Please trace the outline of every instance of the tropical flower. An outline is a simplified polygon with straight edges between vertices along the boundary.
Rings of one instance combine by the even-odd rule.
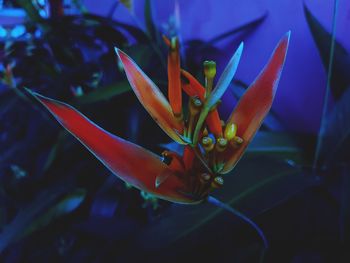
[[[169,151],[165,151],[162,157],[158,156],[147,150],[112,134],[106,131],[92,122],[74,108],[62,102],[48,98],[39,94],[32,92],[33,96],[47,108],[62,126],[74,136],[110,170],[121,179],[137,188],[169,201],[186,204],[194,204],[206,200],[211,191],[224,185],[222,175],[228,173],[233,169],[257,131],[272,104],[284,63],[288,46],[290,33],[288,32],[278,44],[266,66],[241,98],[227,121],[222,121],[217,110],[220,99],[229,85],[236,71],[243,49],[243,42],[230,60],[226,68],[214,87],[214,80],[216,73],[216,64],[212,61],[204,61],[205,86],[201,85],[191,74],[180,68],[179,43],[177,38],[164,39],[169,48],[168,63],[168,101],[159,89],[136,64],[133,60],[120,50],[115,50],[123,66],[128,79],[133,90],[141,103],[162,129],[177,143],[184,145],[184,150],[182,155]],[[182,101],[183,90],[189,97],[187,113],[183,112]],[[170,164],[163,163],[164,158],[170,159]]]

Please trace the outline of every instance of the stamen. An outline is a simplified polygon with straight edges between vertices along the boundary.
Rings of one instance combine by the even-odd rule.
[[[243,143],[243,139],[241,137],[235,136],[234,139],[235,142],[239,145]]]
[[[214,147],[213,139],[208,136],[204,137],[202,139],[202,145],[205,151],[208,152],[212,151]]]
[[[190,139],[192,139],[192,134],[194,127],[195,117],[197,116],[201,109],[202,105],[202,103],[199,98],[195,97],[191,97],[189,103],[189,115],[187,133],[186,137],[187,137]]]
[[[219,188],[223,186],[224,182],[223,178],[220,176],[218,176],[212,181],[211,186],[211,187],[215,189]]]
[[[210,180],[211,176],[209,174],[205,173],[203,173],[202,175],[201,173],[199,180],[200,178],[200,182],[203,184],[206,183]]]
[[[208,136],[209,133],[207,128],[204,128],[203,133],[202,131],[202,135],[205,137]]]
[[[213,81],[216,74],[216,63],[213,61],[205,61],[203,64],[204,67],[205,83],[206,90],[205,97],[208,97],[212,90],[213,85]]]
[[[230,142],[232,146],[236,147],[240,146],[243,142],[244,141],[243,138],[242,138],[238,136],[234,136],[232,140]]]
[[[225,138],[221,137],[217,139],[216,148],[217,152],[222,152],[226,149],[228,141]]]

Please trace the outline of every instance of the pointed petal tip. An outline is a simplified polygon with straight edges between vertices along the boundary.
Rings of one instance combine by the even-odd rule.
[[[31,90],[32,89],[24,88],[26,91],[27,92],[37,100],[42,103],[44,102],[41,100],[53,100],[49,98],[36,92]]]
[[[115,52],[117,55],[119,60],[122,61],[122,59],[121,55],[127,55],[125,53],[118,48],[116,47],[114,47]]]
[[[289,31],[285,33],[285,34],[282,38],[280,42],[286,42],[287,48],[288,48],[289,43],[291,34],[291,30],[289,30]]]
[[[289,39],[291,34],[291,30],[289,30],[286,34],[286,36],[288,37],[288,41]]]
[[[119,49],[116,47],[114,47],[114,50],[118,57],[119,57]]]
[[[244,42],[242,41],[239,46],[238,49],[238,50],[241,54],[244,48]]]

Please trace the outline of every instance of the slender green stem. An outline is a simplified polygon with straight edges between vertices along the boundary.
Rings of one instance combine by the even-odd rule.
[[[328,110],[328,104],[330,93],[330,89],[332,74],[333,64],[334,60],[335,40],[337,24],[338,9],[339,5],[339,0],[335,0],[334,5],[333,13],[332,30],[330,53],[329,59],[328,70],[327,82],[326,91],[324,99],[322,115],[321,123],[318,137],[314,160],[313,165],[313,171],[315,172],[319,159],[320,155],[320,152],[322,148],[322,144],[324,137],[326,122],[326,117]]]

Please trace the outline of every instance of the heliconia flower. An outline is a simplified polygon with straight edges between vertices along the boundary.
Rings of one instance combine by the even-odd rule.
[[[241,98],[227,121],[222,121],[217,110],[220,99],[228,87],[236,71],[243,49],[243,42],[239,47],[231,59],[215,86],[216,64],[211,61],[204,62],[205,85],[200,84],[191,74],[180,68],[179,43],[176,38],[168,39],[164,37],[165,43],[169,46],[168,65],[168,101],[156,85],[136,64],[132,59],[116,47],[116,52],[124,68],[127,77],[132,88],[140,102],[162,129],[176,142],[184,145],[184,151],[182,157],[174,152],[165,151],[162,158],[137,145],[109,133],[98,126],[72,107],[66,104],[32,92],[33,96],[47,108],[63,127],[74,136],[110,170],[121,179],[141,190],[146,191],[158,197],[169,201],[186,204],[193,204],[208,200],[216,204],[218,200],[208,197],[211,191],[224,185],[222,175],[232,170],[261,125],[272,104],[285,60],[289,42],[290,31],[279,42],[266,66]],[[189,96],[188,111],[187,117],[183,115],[182,106],[182,90]],[[170,165],[163,162],[163,158],[170,159]]]

